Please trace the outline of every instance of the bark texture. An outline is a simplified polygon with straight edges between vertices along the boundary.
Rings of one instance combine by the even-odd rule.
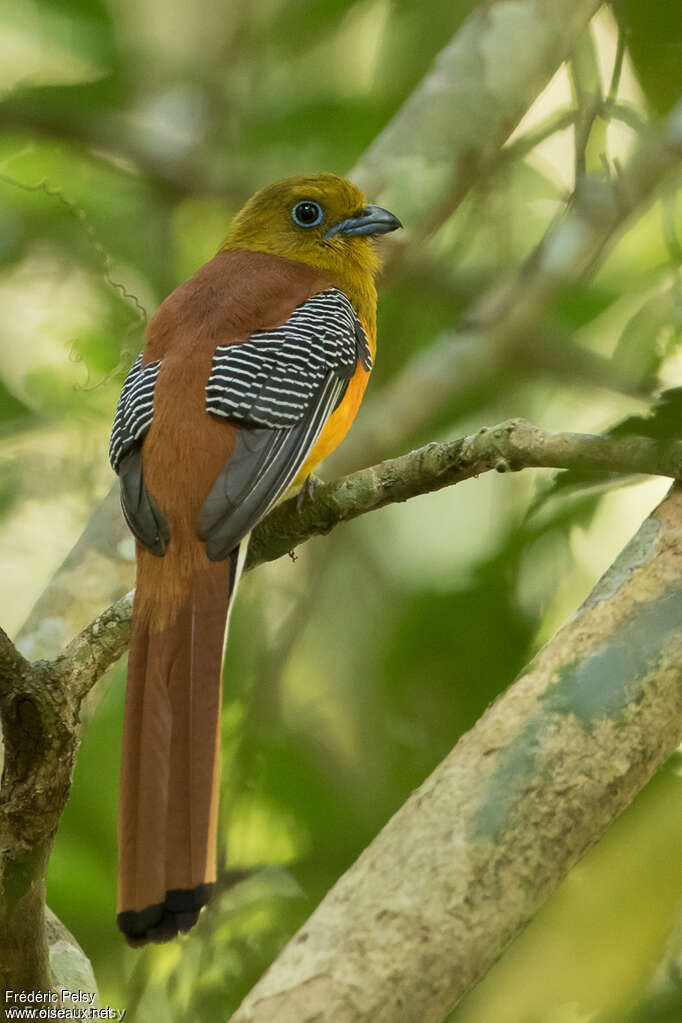
[[[616,437],[544,431],[524,419],[513,419],[446,443],[431,443],[420,449],[316,487],[313,496],[300,504],[295,497],[276,507],[252,533],[246,563],[247,570],[285,555],[314,535],[325,535],[338,525],[385,506],[439,490],[490,471],[507,472],[533,467],[593,470],[631,474],[649,474],[682,478],[682,441],[661,443],[645,437]],[[111,605],[75,637],[54,660],[45,662],[51,675],[72,694],[78,705],[105,671],[126,651],[130,636],[133,590]],[[6,638],[7,679],[11,681],[17,660],[31,668]],[[0,643],[0,689],[3,677],[3,647]]]
[[[131,592],[104,611],[53,660],[29,663],[0,630],[0,715],[6,739],[0,810],[0,979],[7,989],[50,988],[52,981],[44,917],[45,876],[53,839],[68,796],[78,743],[82,701],[94,684],[128,647],[133,597]],[[575,467],[682,476],[682,441],[661,445],[647,438],[611,438],[572,434],[548,433],[523,420],[512,420],[446,444],[434,444],[319,487],[300,511],[296,498],[275,509],[252,535],[251,566],[281,556],[312,535],[329,532],[335,525],[384,506],[445,487],[491,470],[507,472],[530,466]],[[663,719],[646,719],[650,743],[667,751],[670,707],[662,694]],[[663,648],[668,637],[652,628],[650,656],[654,656],[656,642]],[[621,791],[613,791],[612,815],[622,807]],[[580,633],[574,639],[576,650],[591,649]],[[389,855],[387,877],[397,878]],[[606,643],[609,621],[603,622]],[[394,910],[381,906],[390,918]]]
[[[231,1023],[357,1023],[370,1019],[375,1023],[440,1023],[471,986],[482,978],[513,937],[682,740],[682,492],[677,486],[645,523],[575,615],[397,813],[333,889],[244,1001]],[[453,685],[475,684],[475,679],[453,679]]]

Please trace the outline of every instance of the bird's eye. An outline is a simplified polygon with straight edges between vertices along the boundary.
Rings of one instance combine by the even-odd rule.
[[[305,200],[296,204],[292,211],[293,220],[300,226],[305,227],[310,227],[315,226],[321,222],[323,214],[322,208],[318,203],[309,200]]]

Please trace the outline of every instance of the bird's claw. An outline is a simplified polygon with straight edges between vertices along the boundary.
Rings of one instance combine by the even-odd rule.
[[[324,483],[319,477],[311,472],[306,478],[296,498],[297,504],[297,512],[301,513],[306,502],[312,500],[316,490]]]

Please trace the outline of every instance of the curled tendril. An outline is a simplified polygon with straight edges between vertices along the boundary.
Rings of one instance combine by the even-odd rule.
[[[61,188],[50,185],[46,178],[33,185],[20,181],[0,171],[0,181],[12,186],[28,192],[41,192],[50,198],[58,201],[79,222],[89,243],[101,263],[103,280],[135,314],[124,335],[117,364],[100,381],[90,384],[90,370],[84,362],[87,375],[85,384],[74,384],[76,390],[89,391],[103,384],[116,375],[131,362],[134,350],[129,343],[132,336],[137,330],[143,328],[147,321],[147,312],[135,294],[131,292],[120,282],[113,277],[111,256],[100,241],[85,209],[68,197]],[[69,361],[83,363],[83,357],[74,349],[78,339],[73,339],[69,349]]]

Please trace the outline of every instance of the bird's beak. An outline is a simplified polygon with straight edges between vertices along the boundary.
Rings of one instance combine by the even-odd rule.
[[[378,235],[391,232],[403,226],[398,218],[387,210],[379,206],[371,204],[365,207],[358,216],[344,220],[330,229],[325,236],[325,240],[339,234],[344,236],[367,235]]]

